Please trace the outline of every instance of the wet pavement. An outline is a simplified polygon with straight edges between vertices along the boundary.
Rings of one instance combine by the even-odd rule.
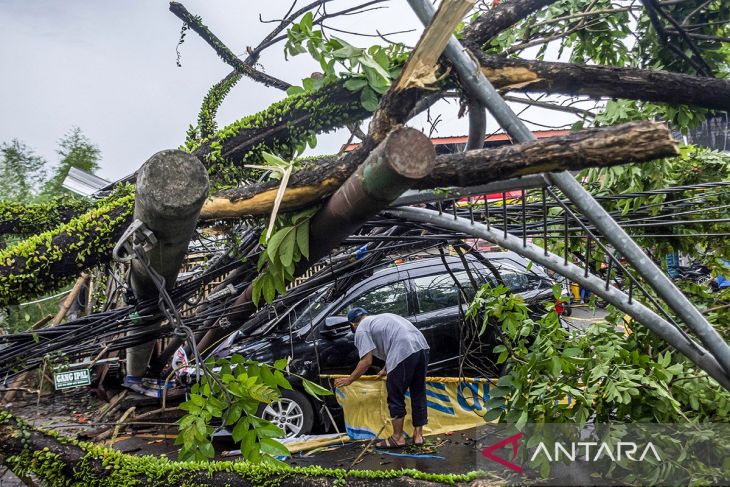
[[[426,438],[426,445],[422,447],[409,446],[403,449],[389,450],[377,450],[366,441],[354,442],[320,448],[307,452],[296,453],[285,461],[291,465],[300,466],[318,465],[325,467],[352,469],[369,469],[373,470],[411,468],[430,473],[467,473],[477,469],[478,456],[488,440],[485,435],[483,426],[471,429]],[[34,400],[19,401],[9,407],[11,411],[23,417],[31,423],[70,435],[87,434],[94,428],[87,424],[103,402],[89,396],[88,391],[79,390],[71,392],[43,397],[39,404]],[[128,454],[166,456],[173,460],[177,458],[178,447],[174,443],[177,427],[156,427],[133,435],[122,432],[115,440],[113,447]],[[606,311],[600,308],[592,309],[586,305],[574,305],[572,315],[564,319],[570,327],[585,328],[605,317]],[[217,459],[234,460],[241,458],[224,453],[238,448],[228,439],[222,438],[215,441]],[[14,487],[24,485],[17,477],[0,466],[0,487]],[[115,422],[115,414],[105,420]],[[124,410],[131,405],[124,403],[120,409]],[[369,446],[368,451],[363,454],[363,450]]]

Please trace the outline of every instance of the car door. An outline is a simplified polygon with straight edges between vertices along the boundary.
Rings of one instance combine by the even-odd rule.
[[[379,280],[356,289],[351,295],[345,297],[339,304],[334,306],[328,316],[346,318],[348,311],[354,307],[363,307],[371,314],[390,312],[411,319],[408,303],[407,288],[404,275],[402,280],[397,274],[393,278],[399,279],[392,283],[387,280]],[[359,355],[354,345],[354,337],[348,326],[343,326],[343,332],[334,336],[323,333],[324,316],[315,332],[317,360],[322,374],[351,373],[359,360]]]
[[[424,333],[431,347],[430,354],[430,370],[435,371],[452,369],[458,365],[458,359],[460,354],[462,318],[469,301],[474,297],[474,289],[471,283],[467,272],[463,270],[455,270],[454,275],[466,292],[466,301],[454,282],[454,278],[443,268],[434,268],[432,272],[421,275],[411,275],[411,284],[414,290],[416,305],[416,309],[414,317],[416,326]]]

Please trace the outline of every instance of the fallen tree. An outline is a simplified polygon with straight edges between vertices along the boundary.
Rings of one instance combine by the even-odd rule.
[[[567,135],[547,138],[527,143],[438,156],[431,175],[418,182],[415,187],[421,189],[482,184],[494,181],[543,172],[584,169],[590,167],[604,167],[631,162],[644,162],[678,154],[676,145],[665,125],[652,122],[639,122],[613,127],[584,130]],[[307,169],[293,175],[281,204],[281,209],[290,210],[304,207],[328,196],[356,169],[344,159],[324,158],[318,160]],[[272,208],[278,186],[276,180],[221,192],[207,201],[201,213],[201,219],[210,220],[269,214]]]
[[[632,162],[642,162],[678,154],[676,145],[665,125],[653,122],[637,122],[614,127],[586,130],[566,135],[492,149],[483,149],[466,153],[438,156],[433,172],[414,186],[421,189],[478,184],[548,171],[577,170],[593,167],[603,167]],[[129,195],[108,202],[60,227],[29,239],[0,253],[0,304],[13,304],[52,290],[69,282],[83,269],[109,261],[111,248],[131,220],[134,197]],[[359,166],[358,159],[351,154],[343,159],[325,158],[294,175],[281,203],[281,211],[292,210],[308,206],[330,196]],[[229,197],[213,197],[206,200],[201,215],[202,221],[269,214],[273,206],[278,185],[275,181],[222,193]]]
[[[505,90],[600,97],[609,96],[675,104],[692,104],[712,109],[727,109],[730,98],[730,81],[655,70],[510,59],[488,55],[480,50],[498,35],[553,2],[549,0],[523,0],[501,3],[482,14],[464,30],[464,38],[473,55],[480,60],[484,71],[495,84]],[[252,184],[242,164],[259,162],[262,150],[285,156],[312,136],[363,120],[371,114],[359,101],[360,94],[345,87],[346,79],[340,79],[315,91],[290,96],[253,115],[241,119],[206,137],[204,132],[188,139],[187,148],[208,166],[213,188],[236,186],[242,181],[248,185],[214,197],[213,202],[221,208],[229,206],[224,200],[249,200],[247,209],[226,210],[222,215],[263,214],[270,210],[276,183]],[[301,207],[321,199],[332,193],[394,125],[403,123],[411,116],[416,105],[429,91],[419,88],[401,90],[383,103],[399,113],[386,110],[386,115],[380,118],[376,115],[370,140],[365,140],[360,149],[336,162],[332,159],[321,159],[310,163],[309,168],[293,176],[284,203],[285,207]],[[49,272],[71,272],[70,257],[64,256],[57,265],[25,269],[18,257],[24,257],[19,248],[10,248],[5,253],[8,264],[0,270],[0,281],[13,276],[16,288],[0,294],[0,302],[16,302],[53,288],[52,283],[68,282]],[[212,89],[199,119],[210,120],[232,84],[234,77]],[[199,32],[225,60],[255,80],[257,75],[226,53],[226,49],[207,29],[197,28]],[[82,261],[88,266],[105,260],[97,255],[99,248],[83,248],[94,240],[77,233],[77,237],[69,240],[79,250],[90,255]],[[455,86],[453,74],[434,88],[439,91]],[[439,186],[449,185],[449,177],[435,175]],[[34,289],[26,283],[31,278],[46,283]],[[191,26],[203,26],[199,18],[185,17]],[[80,218],[97,218],[104,213],[95,210]],[[60,227],[49,236],[54,239],[68,230]],[[260,50],[255,50],[246,61],[249,67]],[[274,79],[262,78],[267,83],[281,88]],[[16,290],[22,290],[16,297],[8,297]],[[215,219],[218,210],[206,214]],[[77,221],[68,221],[67,226],[78,225]],[[271,37],[262,45],[271,45]],[[280,24],[274,32],[284,29]],[[448,66],[441,60],[442,69]]]
[[[414,470],[394,470],[376,471],[333,469],[318,467],[290,467],[284,464],[252,464],[244,462],[224,461],[200,463],[192,462],[175,462],[162,457],[128,455],[112,449],[62,436],[57,433],[35,428],[5,412],[0,412],[0,464],[7,465],[18,477],[27,478],[32,474],[46,485],[53,486],[71,485],[100,486],[114,485],[139,486],[151,485],[177,487],[183,485],[198,485],[248,487],[273,484],[283,487],[344,485],[353,486],[431,486],[443,484],[464,485],[478,477],[477,473],[458,475],[425,473]]]
[[[68,222],[52,230],[32,236],[11,247],[0,251],[0,302],[4,305],[20,302],[59,288],[69,283],[83,270],[107,262],[111,259],[111,251],[126,227],[130,223],[134,201],[134,194],[113,197],[89,212]]]

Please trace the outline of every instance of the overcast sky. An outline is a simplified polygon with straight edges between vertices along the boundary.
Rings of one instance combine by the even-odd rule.
[[[183,144],[186,129],[196,118],[201,99],[212,85],[231,71],[195,33],[189,32],[181,50],[182,68],[176,66],[176,48],[182,23],[168,10],[168,2],[164,0],[65,0],[0,0],[0,143],[17,137],[53,164],[58,160],[55,152],[58,139],[73,126],[78,126],[102,151],[101,177],[114,180],[134,171],[154,152]],[[281,17],[291,3],[281,0],[259,2],[251,0],[183,0],[183,4],[194,14],[200,15],[206,24],[237,54],[244,54],[246,46],[255,46],[274,26],[259,22],[259,13],[266,19]],[[386,9],[339,19],[331,25],[342,29],[373,33],[418,28],[417,32],[400,36],[399,40],[413,45],[422,28],[404,0],[396,0]],[[264,87],[244,78],[230,93],[219,112],[219,126],[256,112],[285,95],[275,89]],[[318,65],[304,54],[285,63],[282,43],[266,50],[260,62],[268,73],[294,83],[318,69]],[[444,121],[438,126],[440,136],[466,134],[466,121],[457,119],[455,105],[442,105],[438,111]],[[333,153],[347,140],[347,132],[321,136],[316,153]],[[335,0],[330,9],[337,10],[362,2],[349,0]],[[362,47],[375,43],[379,39],[344,37]],[[421,118],[413,123],[421,129],[426,122]],[[546,116],[537,109],[534,121]],[[489,131],[496,129],[492,121]]]

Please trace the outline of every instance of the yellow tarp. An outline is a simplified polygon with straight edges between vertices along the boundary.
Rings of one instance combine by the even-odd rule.
[[[489,399],[490,384],[495,384],[496,380],[482,379],[466,379],[427,377],[427,388],[428,424],[423,428],[426,435],[442,434],[451,431],[461,430],[484,424],[483,418],[487,410],[485,404]],[[388,437],[392,432],[387,405],[387,394],[384,380],[375,380],[371,377],[363,377],[347,387],[335,389],[336,398],[344,411],[346,431],[353,440],[369,439],[378,434],[385,423],[385,428],[379,437]],[[406,407],[407,413],[404,430],[408,435],[412,435],[413,427],[411,423],[410,397],[406,393]]]

